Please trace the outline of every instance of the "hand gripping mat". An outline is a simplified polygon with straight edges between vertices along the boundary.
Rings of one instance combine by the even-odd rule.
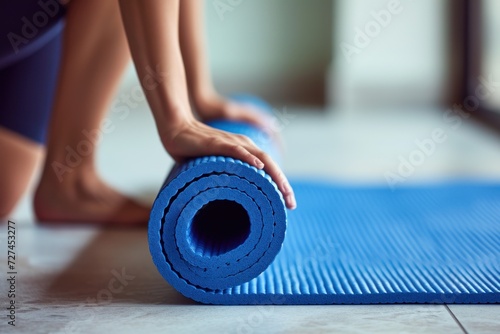
[[[384,303],[500,303],[500,185],[459,182],[427,186],[408,186],[393,191],[385,187],[354,187],[331,185],[321,182],[296,182],[292,184],[296,193],[298,209],[287,214],[281,196],[272,180],[264,173],[240,161],[225,157],[202,157],[174,167],[154,203],[149,224],[149,243],[153,260],[163,277],[182,294],[199,302],[215,304],[359,304]],[[263,133],[248,125],[218,121],[211,125],[215,127],[247,135],[266,150],[271,150],[272,143]]]

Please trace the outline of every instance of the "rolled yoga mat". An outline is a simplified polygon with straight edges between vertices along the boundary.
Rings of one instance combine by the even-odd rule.
[[[157,197],[151,212],[148,235],[152,258],[162,276],[179,292],[199,302],[214,304],[360,304],[385,303],[500,303],[500,184],[458,182],[433,185],[402,187],[393,191],[387,187],[340,186],[324,182],[292,181],[298,204],[297,210],[287,213],[281,196],[272,180],[264,172],[232,158],[215,156],[197,158],[173,168]],[[276,149],[273,142],[263,132],[247,124],[218,121],[210,124],[216,128],[249,136],[263,149],[275,155]],[[244,101],[266,107],[262,101],[244,97]]]

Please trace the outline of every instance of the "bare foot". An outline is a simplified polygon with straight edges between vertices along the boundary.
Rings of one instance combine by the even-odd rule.
[[[59,182],[55,175],[50,175],[50,172],[44,173],[36,191],[34,199],[34,208],[36,216],[41,223],[78,223],[107,226],[126,227],[138,227],[147,225],[149,214],[148,208],[121,194],[107,185],[92,171],[86,171],[74,170],[71,174],[67,174],[63,181]]]

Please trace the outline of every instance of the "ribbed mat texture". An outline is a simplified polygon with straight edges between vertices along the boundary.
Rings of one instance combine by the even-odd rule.
[[[151,213],[148,235],[153,260],[163,277],[182,294],[199,302],[215,304],[360,304],[385,303],[500,303],[500,185],[464,181],[429,185],[401,187],[395,190],[382,186],[341,186],[318,181],[292,181],[299,209],[288,213],[274,183],[265,173],[237,160],[225,157],[202,157],[174,167],[157,197]],[[221,129],[247,135],[261,147],[276,156],[274,143],[266,134],[246,124],[217,121],[210,125]],[[265,106],[260,101],[246,97],[247,102]]]

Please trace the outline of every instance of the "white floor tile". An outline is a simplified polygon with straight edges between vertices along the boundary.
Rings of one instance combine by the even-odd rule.
[[[500,333],[500,305],[447,305],[468,333]]]

